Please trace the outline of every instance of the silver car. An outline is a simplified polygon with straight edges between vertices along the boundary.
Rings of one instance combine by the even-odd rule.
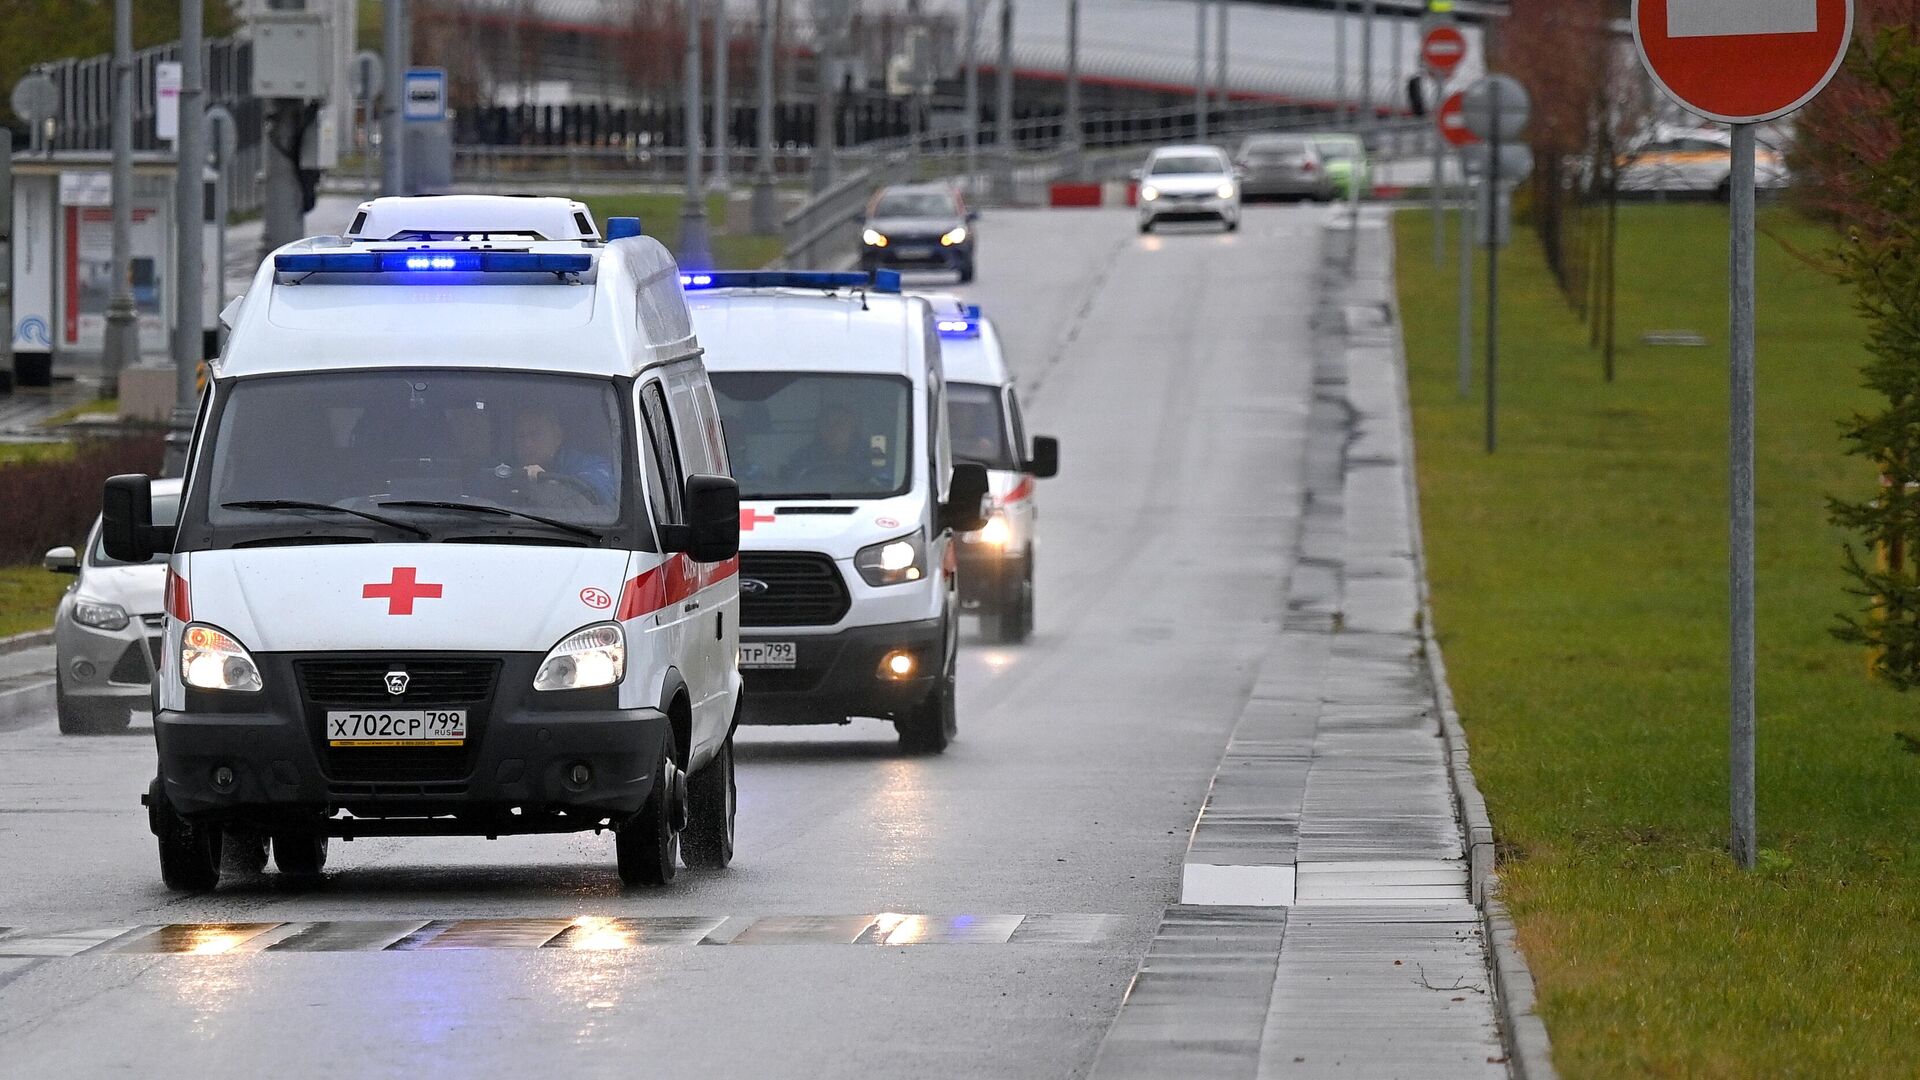
[[[59,601],[55,619],[56,687],[59,730],[68,734],[110,733],[126,729],[134,709],[150,709],[151,674],[157,662],[164,622],[163,601],[168,558],[163,554],[144,564],[124,564],[108,558],[101,545],[98,519],[87,535],[84,559],[72,546],[48,550],[43,563],[49,571],[74,574],[76,579]],[[159,480],[152,483],[154,523],[171,525],[176,518],[181,486],[180,480]]]
[[[1250,201],[1261,198],[1305,198],[1323,202],[1333,199],[1335,185],[1310,137],[1299,135],[1270,134],[1252,136],[1242,143],[1234,160],[1241,174],[1241,191],[1243,200]]]

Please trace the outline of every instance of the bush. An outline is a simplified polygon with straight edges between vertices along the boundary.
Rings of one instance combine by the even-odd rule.
[[[70,457],[0,465],[0,566],[37,561],[48,547],[80,544],[100,510],[104,480],[121,473],[158,473],[164,454],[164,435],[156,434],[122,438],[94,440],[79,445]]]

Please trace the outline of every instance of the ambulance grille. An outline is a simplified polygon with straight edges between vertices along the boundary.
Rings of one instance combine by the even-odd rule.
[[[740,559],[742,627],[824,626],[839,623],[851,606],[851,596],[833,561],[823,555],[807,553],[741,552]],[[746,583],[757,582],[761,588]]]
[[[445,707],[485,702],[490,698],[500,664],[495,659],[412,659],[401,657],[370,659],[309,660],[296,663],[307,701],[316,705],[329,706]],[[404,669],[408,677],[406,692],[400,695],[389,694],[386,683],[387,673]]]

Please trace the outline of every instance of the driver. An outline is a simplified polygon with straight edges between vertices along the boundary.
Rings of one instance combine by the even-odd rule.
[[[883,479],[878,474],[885,462],[877,463],[868,440],[861,435],[859,416],[855,409],[844,403],[834,403],[826,407],[813,440],[801,448],[788,460],[785,472],[790,479],[803,480],[812,477],[855,476],[868,483]]]
[[[607,505],[617,501],[617,481],[613,462],[609,459],[564,446],[566,431],[557,411],[547,406],[526,406],[517,411],[512,426],[513,450],[521,464],[514,470],[530,480],[570,480],[591,492],[599,503]]]

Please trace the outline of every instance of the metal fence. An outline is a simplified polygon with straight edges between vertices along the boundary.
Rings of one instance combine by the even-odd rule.
[[[206,104],[225,106],[236,120],[237,152],[223,166],[231,211],[242,213],[254,211],[261,205],[264,158],[262,102],[251,95],[252,43],[241,38],[216,38],[207,43]],[[39,69],[53,80],[59,92],[59,109],[52,138],[44,148],[56,150],[111,150],[112,56],[102,55],[53,61]],[[156,64],[179,60],[178,42],[137,51],[132,72],[134,149],[141,150],[165,149],[154,133]]]

